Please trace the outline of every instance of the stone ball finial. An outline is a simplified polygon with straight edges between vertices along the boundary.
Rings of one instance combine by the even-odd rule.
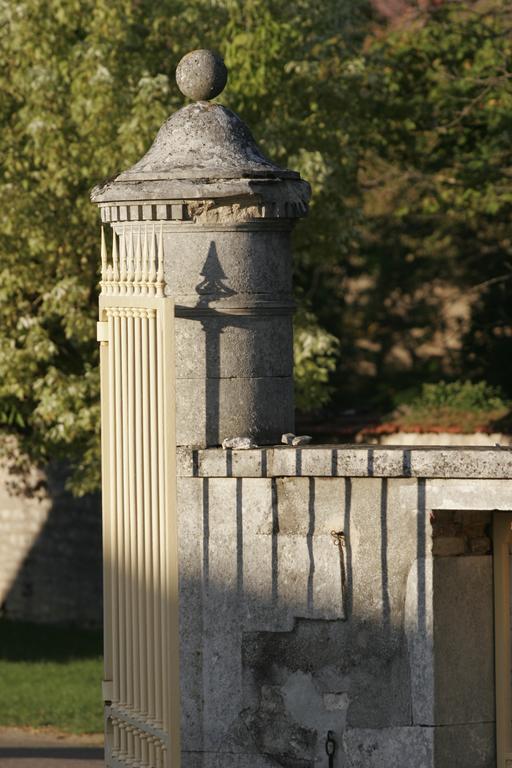
[[[205,49],[200,49],[187,53],[180,61],[176,70],[176,81],[181,92],[187,97],[196,101],[212,99],[221,93],[227,82],[227,69],[221,57],[213,51]]]

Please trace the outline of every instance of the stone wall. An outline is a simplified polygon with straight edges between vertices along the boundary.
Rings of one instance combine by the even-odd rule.
[[[433,556],[488,555],[492,553],[492,513],[488,511],[461,511],[446,510],[433,513],[432,520]]]
[[[492,511],[512,509],[512,453],[496,449],[280,448],[247,451],[181,450],[178,491],[180,555],[183,768],[275,768],[310,768],[327,765],[324,740],[331,729],[337,745],[334,765],[338,768],[488,768],[495,766],[492,578],[489,532]]]
[[[492,514],[512,508],[512,452],[498,449],[314,448],[283,447],[243,451],[180,449],[178,495],[180,553],[183,768],[319,768],[326,765],[325,740],[330,729],[336,741],[335,768],[495,768],[492,563]],[[62,490],[62,479],[52,475],[48,491],[24,499],[2,491],[0,507],[0,572],[4,614],[13,618],[95,624],[100,622],[100,519],[98,499],[74,500]]]
[[[87,626],[100,626],[102,614],[101,556],[101,511],[98,495],[76,499],[64,490],[64,478],[54,467],[45,475],[34,474],[31,480],[29,493],[12,490],[12,478],[5,469],[0,474],[0,595],[1,615],[10,619],[50,623],[74,623]]]

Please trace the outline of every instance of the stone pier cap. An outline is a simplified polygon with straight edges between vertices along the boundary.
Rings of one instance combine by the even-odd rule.
[[[159,131],[151,147],[141,159],[129,169],[95,187],[91,194],[91,200],[101,206],[104,221],[172,218],[150,204],[186,200],[252,197],[260,207],[260,216],[264,218],[298,218],[306,215],[311,188],[297,172],[280,168],[265,157],[259,149],[245,123],[230,109],[207,100],[221,92],[228,77],[222,59],[211,51],[199,50],[187,54],[178,65],[176,76],[179,88],[185,96],[199,100],[182,108],[168,118]],[[112,203],[122,204],[120,212]]]

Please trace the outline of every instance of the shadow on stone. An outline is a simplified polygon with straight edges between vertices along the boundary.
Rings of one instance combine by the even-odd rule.
[[[99,493],[75,499],[65,488],[66,471],[54,465],[49,467],[46,474],[48,498],[45,502],[47,512],[39,527],[34,533],[32,544],[22,559],[15,576],[3,599],[2,614],[5,618],[43,623],[64,624],[74,624],[82,626],[99,627],[102,621],[102,580],[101,509]],[[25,523],[30,528],[30,520]]]

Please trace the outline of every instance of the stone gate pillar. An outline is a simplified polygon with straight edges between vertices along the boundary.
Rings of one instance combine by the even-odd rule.
[[[100,206],[102,219],[124,243],[155,232],[163,244],[165,293],[174,299],[176,309],[177,445],[213,446],[232,436],[250,436],[261,445],[278,442],[282,433],[294,430],[292,330],[292,265],[290,233],[296,219],[306,214],[310,188],[296,172],[279,168],[262,155],[245,123],[229,109],[209,101],[223,91],[228,75],[222,60],[210,51],[200,50],[187,54],[179,63],[176,76],[181,92],[194,102],[176,112],[163,124],[147,154],[131,168],[93,190],[92,199]]]

